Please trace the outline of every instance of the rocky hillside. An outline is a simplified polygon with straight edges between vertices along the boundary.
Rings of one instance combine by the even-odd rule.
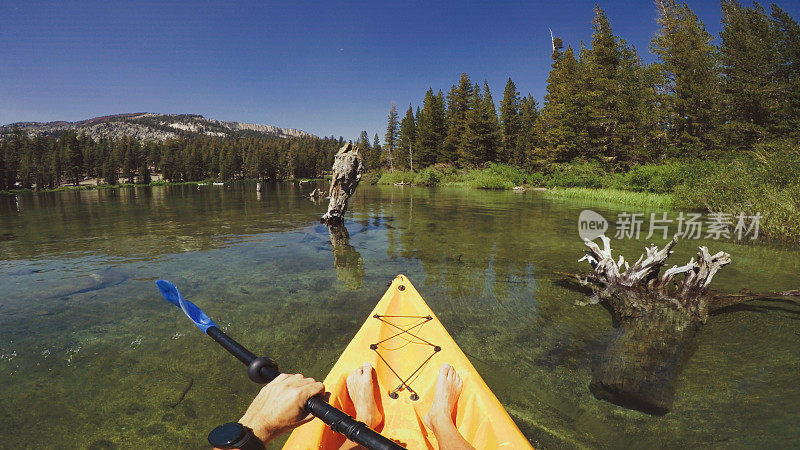
[[[267,135],[281,137],[303,137],[312,135],[301,130],[280,128],[275,126],[221,121],[191,114],[179,115],[144,113],[131,113],[98,117],[82,121],[70,122],[61,121],[44,123],[36,122],[21,122],[0,126],[0,138],[18,128],[32,136],[43,135],[56,135],[66,131],[72,131],[89,136],[96,140],[103,138],[115,139],[126,136],[131,136],[143,141],[163,141],[170,138],[200,134],[210,136],[228,136],[250,134]]]

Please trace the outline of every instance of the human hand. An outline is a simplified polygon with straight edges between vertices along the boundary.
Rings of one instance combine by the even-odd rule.
[[[264,443],[285,432],[313,419],[313,416],[305,411],[304,407],[308,399],[313,396],[324,392],[323,384],[311,378],[305,378],[300,374],[281,374],[262,388],[239,422],[253,430],[255,435]]]

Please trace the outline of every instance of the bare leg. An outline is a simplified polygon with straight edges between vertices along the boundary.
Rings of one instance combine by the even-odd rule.
[[[436,382],[434,399],[430,410],[424,419],[426,426],[432,430],[437,440],[440,450],[457,450],[474,449],[460,434],[453,421],[452,414],[462,389],[462,380],[453,367],[445,363],[441,368]]]
[[[356,409],[356,420],[363,422],[371,428],[375,428],[382,421],[382,415],[377,406],[374,396],[372,375],[373,367],[368,363],[366,363],[357,369],[348,376],[347,383],[348,393]],[[359,445],[348,440],[340,448],[340,450],[361,448]]]

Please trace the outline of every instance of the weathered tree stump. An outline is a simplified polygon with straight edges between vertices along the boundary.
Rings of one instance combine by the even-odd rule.
[[[349,199],[355,191],[365,170],[364,162],[361,156],[359,148],[351,143],[347,143],[337,152],[333,166],[333,174],[329,194],[329,202],[328,211],[321,217],[321,222],[330,226],[342,224],[347,207]]]
[[[581,260],[588,260],[594,271],[585,275],[565,274],[592,292],[592,303],[602,303],[611,312],[617,332],[608,345],[593,371],[590,389],[597,398],[630,408],[653,414],[665,414],[671,409],[678,376],[696,347],[696,335],[712,311],[744,301],[777,296],[798,296],[800,291],[788,291],[758,294],[749,292],[730,294],[709,292],[709,286],[714,275],[732,260],[725,251],[711,255],[706,247],[701,247],[696,260],[692,258],[686,265],[670,268],[659,274],[677,241],[676,236],[662,250],[652,244],[632,267],[621,257],[615,262],[611,254],[610,239],[601,235],[604,248],[589,240],[584,240],[589,249]],[[680,274],[685,275],[681,283],[673,279]]]

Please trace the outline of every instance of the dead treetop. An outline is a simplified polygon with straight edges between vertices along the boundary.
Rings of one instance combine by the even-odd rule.
[[[333,172],[329,194],[329,202],[328,211],[321,217],[321,222],[330,225],[339,225],[343,223],[344,215],[346,211],[349,199],[355,191],[365,170],[363,159],[360,153],[360,149],[351,143],[346,143],[336,154],[333,166]]]

